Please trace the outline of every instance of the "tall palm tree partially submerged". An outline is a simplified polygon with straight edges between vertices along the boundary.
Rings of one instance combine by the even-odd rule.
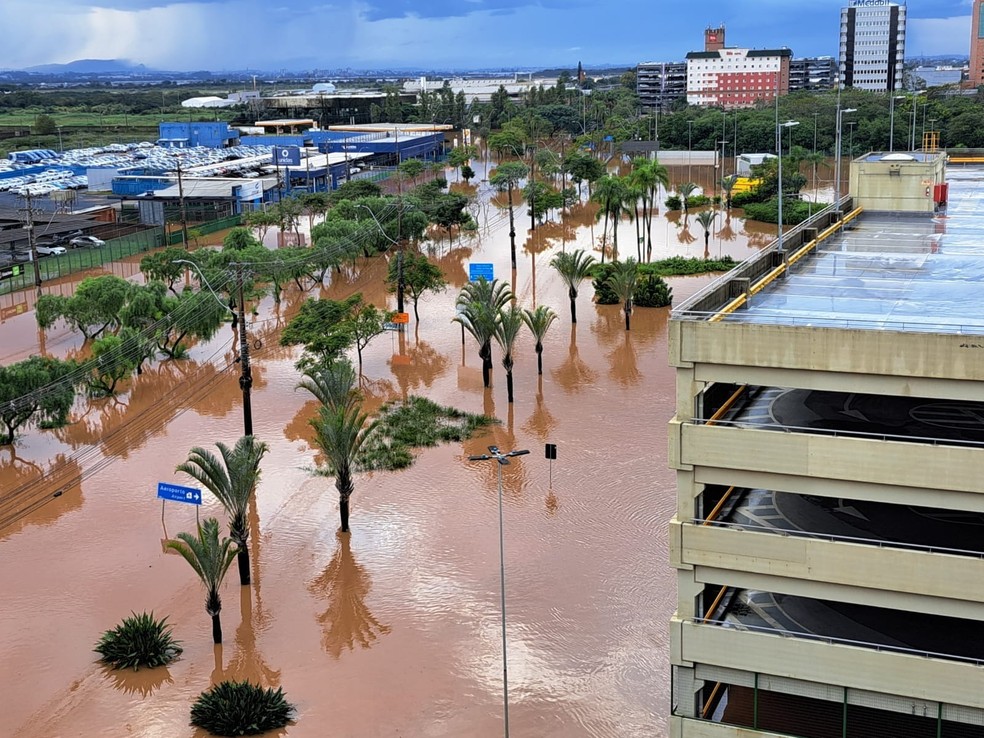
[[[556,254],[550,263],[558,272],[568,288],[572,324],[576,324],[576,300],[580,283],[591,276],[591,271],[595,261],[594,257],[582,250],[571,252],[561,252]]]
[[[709,240],[712,228],[716,219],[717,214],[713,209],[709,209],[700,212],[696,218],[697,222],[702,226],[704,233],[705,246],[704,255],[705,260],[709,258]]]
[[[177,466],[175,470],[188,474],[213,493],[223,506],[229,517],[230,537],[238,546],[238,565],[241,585],[250,585],[250,567],[248,546],[249,528],[247,516],[249,504],[260,475],[259,465],[268,448],[266,444],[257,440],[252,436],[242,436],[233,449],[220,442],[216,444],[221,454],[221,462],[212,452],[200,447],[192,447],[187,461]]]
[[[614,262],[615,270],[609,277],[607,281],[609,287],[617,294],[622,305],[625,316],[625,326],[626,331],[630,330],[630,318],[632,311],[634,294],[638,275],[638,263],[630,257],[623,262]]]
[[[543,339],[550,326],[557,318],[557,314],[548,306],[541,305],[533,310],[526,309],[523,313],[523,321],[529,329],[533,335],[535,343],[535,350],[537,357],[538,375],[542,375],[542,363]]]
[[[515,342],[523,325],[523,311],[514,305],[500,310],[500,315],[494,336],[503,351],[502,364],[506,371],[508,403],[514,402],[512,371],[514,363],[512,354]]]
[[[349,533],[349,502],[354,489],[353,472],[358,454],[376,427],[377,422],[369,422],[369,415],[362,412],[361,398],[356,388],[356,373],[349,361],[342,359],[312,367],[305,371],[305,378],[296,386],[310,391],[321,403],[318,416],[310,421],[315,431],[315,442],[328,460],[330,471],[335,477],[335,486],[339,494],[341,532]]]
[[[688,200],[698,188],[696,184],[691,182],[678,185],[677,192],[681,200],[681,204],[685,217],[688,215],[689,211],[687,202]]]
[[[591,199],[599,203],[600,207],[598,214],[599,219],[603,216],[605,221],[603,230],[601,263],[605,262],[607,232],[609,220],[613,220],[613,258],[617,258],[618,246],[617,238],[618,224],[623,214],[630,211],[627,206],[628,190],[624,179],[614,175],[606,175],[597,181]]]
[[[233,541],[229,538],[219,539],[219,524],[215,518],[207,518],[199,525],[197,536],[184,532],[177,534],[177,540],[168,540],[165,545],[169,549],[174,550],[186,560],[200,578],[206,590],[206,611],[212,620],[213,643],[222,644],[222,633],[220,617],[221,605],[219,590],[226,574],[237,554]]]
[[[482,360],[483,383],[485,388],[490,387],[492,362],[491,357],[491,343],[496,334],[497,328],[501,318],[501,310],[515,297],[507,284],[496,279],[491,282],[481,278],[474,282],[470,282],[463,287],[456,301],[457,314],[453,320],[463,326],[475,339],[479,346],[479,356]]]
[[[660,186],[669,188],[669,174],[667,168],[657,162],[644,157],[637,157],[633,162],[633,169],[629,176],[635,185],[641,188],[644,194],[642,201],[643,209],[642,216],[646,238],[646,261],[651,260],[652,252],[652,220],[657,208],[657,199]]]

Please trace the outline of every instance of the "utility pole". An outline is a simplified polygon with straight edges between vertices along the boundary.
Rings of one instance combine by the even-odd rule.
[[[247,325],[246,308],[244,298],[244,283],[243,264],[236,264],[240,324],[239,326],[241,375],[239,381],[243,394],[244,435],[253,436],[251,406],[251,392],[252,380],[249,356],[249,345],[246,333]]]
[[[397,286],[397,311],[400,313],[404,313],[404,301],[405,281],[403,267],[403,252],[402,249],[397,252],[397,265],[398,269]]]
[[[26,202],[26,226],[33,267],[36,288],[38,297],[42,296],[42,291],[41,287],[42,283],[35,237],[34,227],[32,195],[29,190],[26,190],[24,195]]]
[[[187,251],[190,247],[188,233],[187,221],[183,185],[181,162],[180,158],[177,158],[177,172],[179,191],[179,201],[182,229],[182,237],[184,247]]]

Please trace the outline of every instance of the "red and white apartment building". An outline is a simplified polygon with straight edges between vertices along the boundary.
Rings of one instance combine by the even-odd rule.
[[[778,95],[786,95],[789,90],[791,51],[786,48],[773,50],[726,47],[724,43],[725,28],[705,29],[705,50],[701,52],[692,52],[687,55],[687,100],[690,104],[728,108],[749,107],[760,101],[771,101]]]

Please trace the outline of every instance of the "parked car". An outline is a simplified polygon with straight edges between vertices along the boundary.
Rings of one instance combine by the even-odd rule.
[[[67,249],[62,246],[44,246],[38,245],[35,247],[38,254],[43,256],[58,255],[66,253]]]
[[[68,244],[73,248],[88,247],[100,247],[105,245],[105,241],[93,236],[82,236],[71,239]]]

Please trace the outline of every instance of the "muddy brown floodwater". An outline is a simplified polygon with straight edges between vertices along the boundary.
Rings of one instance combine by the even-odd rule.
[[[627,334],[618,307],[594,306],[587,282],[579,298],[579,324],[571,326],[566,291],[548,261],[560,249],[589,248],[601,238],[592,205],[576,206],[563,224],[550,222],[530,235],[524,207],[517,208],[518,270],[509,271],[508,219],[481,181],[477,187],[480,230],[449,246],[443,233],[430,245],[453,286],[420,302],[421,321],[402,336],[383,334],[365,350],[364,390],[372,403],[413,394],[502,419],[501,426],[468,442],[422,451],[409,471],[357,475],[350,537],[337,536],[337,499],[331,479],[315,475],[309,420],[316,407],[296,386],[295,353],[277,346],[277,332],[306,295],[288,289],[280,307],[265,298],[250,329],[255,350],[254,433],[269,445],[251,521],[253,588],[240,588],[234,570],[222,588],[225,643],[213,649],[202,591],[186,562],[162,552],[162,538],[195,526],[195,509],[170,503],[163,513],[154,493],[159,480],[190,483],[173,471],[192,446],[234,442],[243,430],[233,334],[228,327],[181,362],[158,362],[114,400],[80,401],[69,427],[55,431],[26,430],[13,448],[0,449],[0,513],[40,506],[0,531],[0,685],[0,736],[200,736],[188,723],[190,705],[199,692],[222,678],[245,678],[284,689],[299,715],[283,736],[496,736],[503,731],[496,468],[465,460],[490,445],[532,451],[503,469],[511,731],[517,736],[664,736],[669,687],[667,622],[675,606],[675,578],[668,564],[666,529],[674,504],[674,478],[667,469],[665,425],[672,412],[674,379],[666,361],[667,309],[637,309]],[[515,362],[515,404],[508,405],[498,349],[491,391],[483,391],[477,348],[450,320],[470,260],[494,262],[496,276],[512,281],[521,306],[551,305],[560,316],[545,339],[543,377],[538,379],[530,335],[521,336]],[[185,653],[166,669],[121,674],[100,668],[91,649],[99,635],[134,610],[168,616]],[[8,362],[42,350],[61,357],[77,353],[81,342],[62,325],[40,335],[29,308],[0,324],[0,361]],[[359,289],[379,305],[396,301],[382,289],[383,257],[359,264],[357,273],[333,276],[322,296],[340,296]],[[704,252],[700,226],[660,216],[654,225],[655,257]],[[761,245],[765,237],[734,214],[710,250],[743,258]],[[706,277],[671,279],[678,300],[707,283]],[[623,255],[634,252],[634,224],[619,226]],[[546,442],[559,446],[551,477],[543,451]],[[31,301],[21,294],[0,297],[0,308]],[[225,518],[211,496],[200,513]],[[48,487],[29,486],[43,473]]]

